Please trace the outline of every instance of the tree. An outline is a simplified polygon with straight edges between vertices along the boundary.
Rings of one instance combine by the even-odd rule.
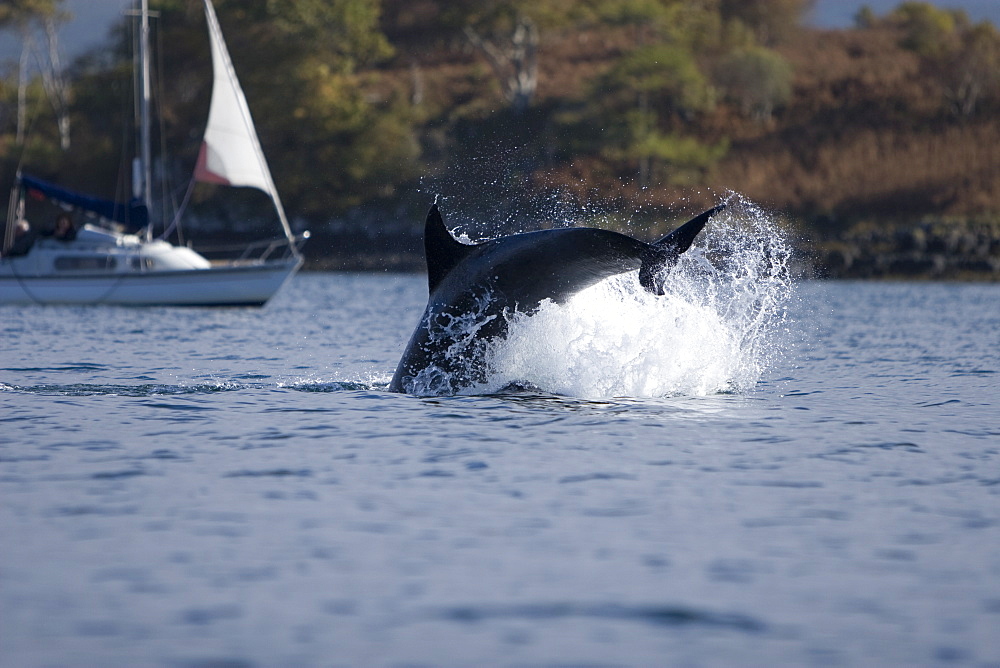
[[[957,117],[966,118],[974,115],[982,100],[1000,89],[1000,34],[994,26],[986,21],[973,26],[964,12],[957,10],[943,10],[925,2],[903,2],[887,18],[887,22],[898,27],[902,31],[901,45],[919,55],[925,72],[938,82],[946,105]]]
[[[593,121],[606,129],[602,133],[600,153],[611,160],[637,161],[639,186],[649,185],[653,178],[658,164],[670,171],[678,172],[707,167],[725,152],[725,145],[707,146],[685,133],[685,125],[697,114],[712,108],[714,100],[711,87],[699,68],[693,53],[682,46],[660,43],[639,48],[625,55],[592,84],[595,109],[592,113]]]
[[[969,23],[964,13],[940,9],[927,2],[903,2],[889,15],[889,22],[902,28],[904,35],[901,43],[903,47],[913,51],[926,58],[935,58],[943,55],[952,48],[952,43],[955,37],[959,22]]]
[[[537,91],[538,79],[538,50],[543,30],[568,26],[583,16],[580,0],[460,0],[448,4],[442,15],[443,24],[459,31],[467,40],[489,63],[498,81],[502,93],[515,112],[520,113],[529,107]]]
[[[760,47],[752,47],[732,52],[722,59],[717,66],[716,80],[728,98],[738,104],[745,115],[760,121],[765,121],[771,118],[775,108],[784,104],[790,99],[792,92],[792,68],[780,55],[768,49]]]
[[[689,134],[691,122],[700,114],[714,107],[714,91],[701,70],[698,56],[716,47],[719,39],[719,15],[711,3],[693,3],[682,0],[583,0],[583,17],[608,25],[624,27],[632,33],[634,48],[625,53],[591,84],[589,108],[585,115],[589,123],[602,128],[591,148],[604,159],[637,166],[637,182],[642,188],[661,178],[672,181],[693,170],[703,169],[717,160],[726,150],[725,144],[707,145]]]
[[[1000,90],[1000,32],[990,23],[982,22],[964,32],[957,48],[952,51],[943,63],[944,74],[941,78],[946,99],[953,112],[959,116],[965,118],[973,116],[982,99]]]
[[[715,46],[719,37],[720,15],[712,3],[694,3],[683,0],[584,0],[588,16],[610,25],[630,26],[634,30],[636,47],[641,47],[654,42],[666,42],[698,52]]]
[[[868,4],[861,6],[854,16],[854,23],[857,28],[862,29],[869,29],[878,24],[878,18],[874,11]]]
[[[476,29],[469,25],[465,27],[464,32],[470,43],[486,57],[499,81],[505,98],[509,101],[516,112],[523,112],[529,105],[536,92],[538,78],[537,69],[538,27],[527,15],[519,14],[514,18],[513,27],[503,39],[488,40],[482,37]]]
[[[64,151],[70,147],[70,123],[68,99],[68,88],[63,74],[59,54],[57,25],[68,17],[60,8],[63,0],[6,0],[0,7],[0,30],[14,28],[20,33],[22,48],[18,72],[17,143],[24,143],[27,122],[27,95],[30,76],[29,71],[31,56],[36,61],[46,95],[56,115],[59,130],[61,147]],[[35,35],[40,29],[44,34],[47,47],[43,53],[36,48]]]
[[[760,44],[772,46],[785,40],[796,30],[803,15],[813,4],[813,0],[719,0],[719,11],[724,22],[740,22],[751,30]]]
[[[621,91],[627,91],[648,97],[647,106],[657,108],[659,114],[667,116],[675,114],[688,117],[694,113],[710,108],[713,102],[712,92],[706,79],[700,70],[693,53],[688,49],[670,44],[661,43],[637,49],[622,57],[600,81],[598,87]]]
[[[63,0],[5,0],[0,6],[0,29],[5,29],[12,25],[17,26],[30,23],[46,16],[53,16],[58,12]]]

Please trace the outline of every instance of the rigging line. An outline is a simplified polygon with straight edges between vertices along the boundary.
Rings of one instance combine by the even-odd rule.
[[[187,189],[184,196],[180,207],[176,212],[169,226],[166,227],[158,239],[166,240],[169,235],[176,227],[178,234],[178,244],[182,244],[183,240],[181,235],[180,220],[184,210],[186,208],[194,189],[196,181],[193,176],[189,181]]]
[[[39,305],[44,305],[45,303],[36,297],[24,282],[20,274],[18,274],[16,267],[16,263],[8,259],[7,261],[11,263],[11,271],[24,293],[28,296],[31,301]]]
[[[164,62],[163,33],[159,21],[153,21],[156,45],[156,66],[151,75],[154,92],[153,98],[155,103],[160,145],[159,165],[160,177],[159,183],[161,206],[161,220],[165,222],[171,216],[180,233],[179,222],[181,211],[178,211],[175,190],[169,182],[168,171],[166,167],[168,155],[167,146],[167,137],[164,108],[166,98],[165,93],[164,75],[166,71]]]
[[[17,262],[12,258],[8,256],[4,256],[1,260],[10,264],[12,274],[24,293],[35,303],[42,304],[27,288],[17,270]],[[12,225],[16,224],[17,221],[11,219],[15,216],[10,215],[14,210],[13,200],[14,199],[12,191],[9,207],[8,216],[5,233],[9,234],[12,229]],[[17,190],[19,201],[16,208],[21,209],[23,201],[22,184],[18,183]],[[18,168],[18,176],[20,176],[20,165]]]
[[[108,298],[116,291],[125,279],[127,275],[127,272],[117,272],[117,278],[103,295],[95,301],[96,304],[100,304],[105,303]]]
[[[130,95],[131,91],[128,87],[123,85],[121,89],[128,92],[124,95],[119,94],[117,98],[117,104],[119,111],[117,118],[121,120],[119,127],[120,132],[119,159],[114,193],[116,201],[129,201],[131,197],[131,158],[130,143],[132,135],[132,131],[127,120],[133,117],[129,109],[134,113],[134,95]],[[125,23],[133,36],[132,41],[134,47],[134,21],[126,21]],[[134,72],[131,80],[134,86]]]
[[[126,121],[119,124],[120,136],[119,164],[115,186],[115,201],[129,201],[131,197],[131,173],[130,142],[132,135],[132,130]],[[119,119],[126,119],[130,118],[128,107],[131,106],[127,95],[118,97]]]
[[[5,256],[13,245],[16,225],[23,216],[24,203],[23,199],[20,195],[20,169],[18,168],[15,178],[15,181],[10,192],[2,246],[0,246],[0,257]]]

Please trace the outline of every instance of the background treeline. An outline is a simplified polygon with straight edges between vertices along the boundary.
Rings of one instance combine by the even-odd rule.
[[[420,214],[435,192],[452,197],[466,216],[493,223],[544,224],[590,215],[601,225],[633,224],[633,234],[654,234],[654,222],[682,215],[736,191],[785,215],[814,240],[826,241],[830,265],[859,267],[860,248],[871,235],[902,240],[901,253],[939,229],[986,238],[976,248],[990,268],[1000,231],[1000,35],[994,25],[924,2],[905,2],[884,16],[862,8],[851,30],[819,30],[802,27],[809,0],[215,0],[215,5],[286,207],[297,224],[318,234],[307,250],[345,267],[413,259]],[[8,184],[19,163],[35,174],[108,196],[124,196],[131,153],[131,25],[124,18],[104,48],[79,58],[58,76],[27,76],[14,66],[0,80],[0,181]],[[211,74],[200,0],[154,0],[157,56],[168,64],[154,91],[160,118],[155,143],[167,149],[157,168],[178,184],[161,197],[175,198],[192,169],[207,109]],[[11,0],[0,9],[4,38],[33,33],[59,18],[59,0]],[[235,230],[247,225],[261,202],[249,195],[224,209],[210,209],[211,186],[199,187],[194,204],[202,219]]]

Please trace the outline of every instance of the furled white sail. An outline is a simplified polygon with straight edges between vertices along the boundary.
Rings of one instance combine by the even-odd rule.
[[[214,77],[214,82],[208,120],[194,175],[198,181],[227,185],[253,187],[264,191],[272,198],[286,235],[291,238],[292,234],[257,135],[245,97],[239,83],[223,38],[217,18],[210,0],[203,0],[209,29]]]

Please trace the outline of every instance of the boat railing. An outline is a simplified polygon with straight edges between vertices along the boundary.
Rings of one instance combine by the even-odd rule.
[[[241,253],[235,257],[231,257],[231,261],[240,263],[249,262],[264,262],[270,259],[281,249],[285,249],[277,259],[284,259],[288,257],[297,257],[301,255],[301,248],[310,236],[310,232],[306,231],[289,239],[281,238],[238,244],[198,246],[194,249],[204,255],[219,255]]]

